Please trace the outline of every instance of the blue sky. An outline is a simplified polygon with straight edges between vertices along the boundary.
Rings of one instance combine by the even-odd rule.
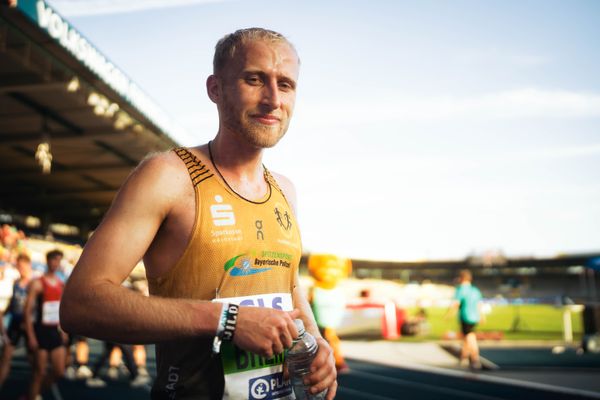
[[[357,258],[401,260],[459,258],[495,249],[510,256],[547,255],[600,251],[600,41],[600,1],[277,1],[258,1],[56,0],[50,2],[101,51],[132,78],[188,133],[177,140],[186,145],[202,144],[216,135],[216,109],[205,95],[204,81],[210,73],[214,45],[221,36],[241,27],[262,26],[283,32],[296,46],[302,60],[297,106],[291,127],[281,144],[264,156],[267,166],[292,178],[298,189],[299,217],[306,252],[330,252]]]

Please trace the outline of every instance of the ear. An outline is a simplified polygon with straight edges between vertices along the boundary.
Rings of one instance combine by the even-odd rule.
[[[218,102],[220,98],[219,82],[218,78],[214,75],[211,75],[207,78],[206,83],[207,93],[209,98],[215,103],[219,103]]]

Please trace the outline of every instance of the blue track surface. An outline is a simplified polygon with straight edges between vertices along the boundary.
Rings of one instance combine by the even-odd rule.
[[[499,376],[494,373],[479,375],[466,373],[440,374],[385,366],[353,360],[349,360],[351,372],[339,377],[339,387],[337,399],[357,400],[362,399],[374,400],[401,399],[432,400],[436,399],[451,400],[465,399],[486,400],[508,399],[547,400],[562,400],[594,398],[564,391],[558,392],[537,388],[518,386],[500,382],[488,382],[486,376]],[[123,376],[115,382],[105,378],[109,386],[98,389],[86,388],[84,381],[61,381],[58,387],[63,400],[90,400],[149,399],[149,388],[130,388],[128,378]],[[0,399],[5,400],[17,399],[25,393],[30,375],[30,368],[25,358],[23,349],[19,349],[14,360],[11,375],[0,393]],[[503,350],[486,354],[508,368],[515,367],[524,367],[526,358],[542,362],[543,356],[533,350]],[[579,368],[584,360],[588,363],[586,367],[595,367],[596,358],[585,359],[566,354]],[[101,343],[90,340],[92,364],[101,351]],[[153,346],[148,346],[148,370],[152,376],[155,370]],[[54,399],[51,393],[45,393],[44,400]],[[554,368],[561,368],[557,364]]]
[[[558,393],[553,391],[544,390],[491,382],[480,380],[476,374],[462,374],[465,376],[451,376],[389,367],[350,360],[349,364],[351,369],[350,373],[339,377],[340,386],[337,398],[351,400],[368,399],[373,400],[396,399],[405,399],[432,400],[436,399],[453,400],[465,399],[490,400],[494,399],[563,400],[593,398],[562,392]]]

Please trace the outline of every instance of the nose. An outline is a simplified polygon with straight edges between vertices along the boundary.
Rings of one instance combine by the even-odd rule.
[[[271,81],[263,87],[263,96],[262,103],[269,106],[273,111],[281,106],[281,97],[277,80]]]

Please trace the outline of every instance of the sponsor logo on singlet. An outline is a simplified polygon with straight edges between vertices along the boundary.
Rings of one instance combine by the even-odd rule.
[[[274,373],[249,380],[249,387],[248,400],[268,400],[275,399],[287,396],[291,394],[292,388],[289,381],[283,379],[283,373]]]
[[[273,212],[274,217],[278,224],[280,230],[287,239],[291,238],[292,234],[292,228],[293,224],[292,221],[292,217],[288,209],[283,207],[282,203],[276,203]]]
[[[211,230],[211,242],[217,244],[235,242],[243,241],[243,232],[241,228],[236,227],[236,220],[232,205],[223,203],[224,199],[221,195],[215,195],[214,199],[217,204],[212,204],[210,207],[210,212],[213,224],[216,228]]]
[[[212,216],[213,224],[220,227],[225,226],[232,226],[236,224],[235,215],[233,211],[233,207],[229,204],[223,204],[223,197],[220,195],[215,195],[214,200],[219,204],[214,204],[210,206],[211,216]]]
[[[252,251],[251,254],[245,253],[234,257],[226,261],[223,269],[232,276],[246,276],[268,271],[275,267],[281,267],[290,268],[294,257],[289,253],[265,250],[263,251]]]
[[[225,272],[227,272],[232,276],[246,276],[264,272],[271,270],[273,268],[254,268],[251,257],[248,256],[248,254],[242,254],[234,257],[230,259],[225,263],[224,268]]]
[[[257,240],[264,240],[263,223],[263,221],[261,220],[256,220],[255,222],[256,232],[256,236]]]

